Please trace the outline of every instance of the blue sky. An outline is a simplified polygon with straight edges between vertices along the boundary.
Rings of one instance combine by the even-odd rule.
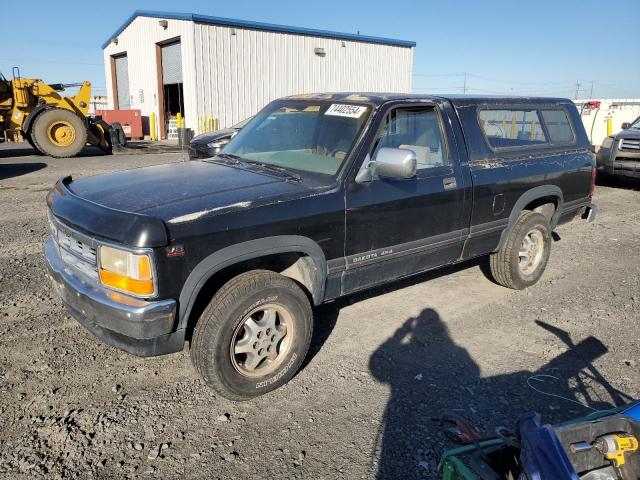
[[[35,76],[52,83],[92,80],[96,94],[104,93],[105,83],[100,46],[135,9],[190,12],[282,24],[411,40],[418,42],[414,54],[414,92],[462,93],[466,73],[467,92],[479,94],[530,94],[574,97],[578,80],[580,98],[589,97],[593,81],[593,97],[640,97],[640,41],[639,36],[640,0],[596,0],[466,1],[405,0],[381,1],[325,0],[317,2],[270,0],[198,1],[193,0],[91,1],[68,0],[52,7],[50,1],[32,0],[3,11],[3,38],[0,50],[0,69],[8,78],[12,65],[20,65],[23,76]]]

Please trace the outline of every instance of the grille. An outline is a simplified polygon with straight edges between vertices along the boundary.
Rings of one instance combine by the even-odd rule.
[[[622,139],[621,138],[619,145],[619,149],[622,150],[628,150],[639,151],[640,153],[640,140]]]
[[[58,228],[58,242],[59,246],[83,260],[93,265],[96,265],[96,249],[90,245],[78,239],[73,237],[71,233],[61,228]]]
[[[95,242],[90,238],[80,234],[62,225],[50,216],[50,222],[52,237],[59,248],[60,255],[64,265],[93,279],[98,279],[97,266],[97,257],[96,253]]]

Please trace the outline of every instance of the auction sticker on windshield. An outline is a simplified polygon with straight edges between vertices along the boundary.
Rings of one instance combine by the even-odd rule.
[[[344,117],[354,118],[358,118],[366,111],[367,107],[363,106],[344,104],[332,104],[325,113],[325,115],[339,116]]]

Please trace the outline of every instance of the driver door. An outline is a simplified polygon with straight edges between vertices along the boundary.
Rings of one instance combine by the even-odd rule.
[[[468,193],[453,133],[443,121],[441,110],[434,104],[411,104],[390,109],[380,129],[369,156],[374,159],[377,149],[384,147],[408,149],[415,152],[417,160],[417,172],[414,178],[374,178],[371,182],[360,184],[353,181],[347,186],[346,207],[345,274],[343,278],[343,294],[409,275],[455,261],[461,254],[467,227],[464,206]]]

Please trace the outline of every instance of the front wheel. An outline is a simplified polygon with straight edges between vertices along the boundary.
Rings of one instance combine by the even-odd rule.
[[[194,366],[210,387],[225,397],[234,400],[247,400],[273,390],[285,384],[295,375],[306,355],[311,341],[313,318],[310,302],[300,286],[289,278],[267,270],[254,270],[235,277],[222,287],[213,298],[203,313],[194,331],[191,349],[191,355]]]
[[[547,265],[551,249],[551,229],[548,219],[540,213],[528,211],[522,212],[510,232],[505,243],[498,252],[491,255],[490,260],[490,266],[493,278],[499,284],[512,289],[523,289],[533,285],[540,279]]]
[[[38,148],[33,141],[32,137],[31,139],[31,134],[26,132],[22,132],[24,137],[33,149],[36,150],[37,154],[41,155],[43,154]]]
[[[38,114],[30,131],[31,138],[36,149],[45,154],[55,158],[73,157],[79,153],[84,147],[87,141],[87,130],[83,119],[74,113],[70,111],[59,108],[51,108]]]

